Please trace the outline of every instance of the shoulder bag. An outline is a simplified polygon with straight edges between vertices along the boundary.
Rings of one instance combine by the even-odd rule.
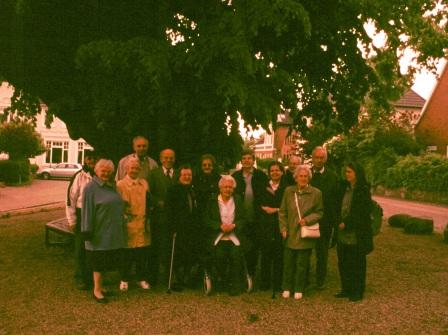
[[[308,226],[306,225],[300,226],[301,236],[303,238],[319,238],[320,234],[319,223],[315,223],[315,224]],[[298,213],[299,219],[300,221],[302,218],[298,202],[298,199],[297,192],[294,192],[296,208]]]

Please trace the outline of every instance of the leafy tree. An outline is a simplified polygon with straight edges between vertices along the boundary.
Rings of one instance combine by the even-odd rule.
[[[248,124],[266,127],[272,122],[275,127],[276,114],[288,109],[294,117],[295,126],[306,139],[316,134],[322,140],[351,128],[358,120],[359,108],[367,94],[384,106],[399,97],[413,70],[406,76],[400,74],[398,58],[408,46],[418,52],[417,63],[431,67],[435,57],[443,57],[448,41],[444,19],[448,11],[445,6],[438,6],[439,11],[430,12],[437,4],[432,0],[323,1],[305,0],[224,0],[216,1],[186,0],[140,0],[113,2],[97,0],[2,0],[0,27],[0,74],[20,91],[37,96],[49,106],[49,110],[65,122],[73,138],[83,137],[99,151],[117,158],[129,150],[131,136],[139,133],[149,136],[154,151],[170,145],[179,151],[182,159],[192,159],[205,152],[210,152],[221,158],[236,159],[241,145],[237,121],[238,111]],[[374,46],[364,26],[368,22],[388,36],[383,47]],[[33,103],[26,108],[29,114],[36,113]]]
[[[4,152],[9,154],[9,159],[15,161],[22,161],[34,156],[42,154],[45,150],[41,136],[34,130],[34,126],[30,123],[26,122],[15,121],[13,122],[3,123],[0,127],[0,152]]]

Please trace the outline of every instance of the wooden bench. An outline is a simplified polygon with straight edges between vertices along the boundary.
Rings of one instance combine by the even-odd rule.
[[[73,241],[74,236],[74,232],[68,227],[68,221],[65,217],[60,219],[54,220],[46,223],[45,228],[45,242],[46,246],[65,245]],[[55,240],[50,237],[56,234],[66,238],[64,239]]]

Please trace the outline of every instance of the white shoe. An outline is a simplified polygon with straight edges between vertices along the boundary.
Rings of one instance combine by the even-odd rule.
[[[140,281],[139,284],[140,287],[145,290],[149,290],[151,288],[150,284],[146,281]]]
[[[300,292],[296,292],[294,295],[294,299],[297,300],[299,300],[303,298],[303,294]]]
[[[282,297],[285,298],[289,298],[290,296],[290,291],[283,291],[282,293]]]
[[[119,287],[120,291],[124,292],[128,291],[128,282],[122,281],[121,280],[120,285]]]

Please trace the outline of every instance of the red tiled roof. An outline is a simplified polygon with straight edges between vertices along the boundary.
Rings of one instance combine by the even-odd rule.
[[[419,95],[414,91],[410,88],[399,100],[393,103],[395,106],[404,107],[423,108],[424,104],[425,104],[426,100]]]

